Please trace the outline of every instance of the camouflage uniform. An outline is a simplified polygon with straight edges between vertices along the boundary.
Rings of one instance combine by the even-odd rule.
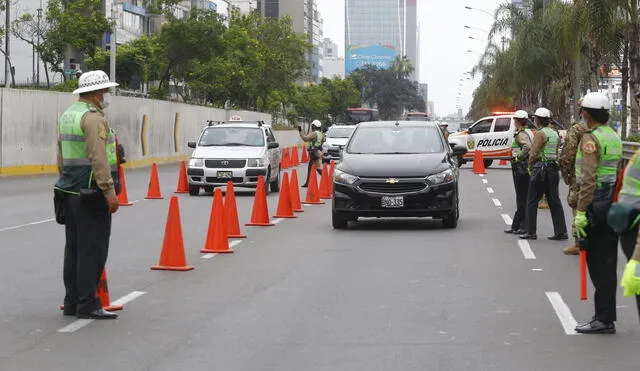
[[[567,133],[566,138],[559,157],[558,162],[564,182],[569,186],[569,190],[567,200],[568,204],[572,209],[574,217],[578,199],[579,187],[576,183],[575,172],[575,160],[579,145],[583,135],[587,130],[586,126],[581,123],[574,123]],[[576,242],[574,245],[563,250],[567,254],[575,255],[579,253],[579,250]]]

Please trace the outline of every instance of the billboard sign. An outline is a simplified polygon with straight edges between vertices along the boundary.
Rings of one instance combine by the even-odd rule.
[[[395,47],[384,45],[363,45],[361,46],[351,46],[347,47],[345,61],[345,75],[348,75],[357,69],[369,65],[373,65],[380,69],[386,69],[390,68],[397,54]]]

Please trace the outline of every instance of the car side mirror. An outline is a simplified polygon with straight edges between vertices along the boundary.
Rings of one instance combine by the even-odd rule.
[[[269,142],[267,146],[268,149],[272,149],[279,148],[279,143],[277,142]]]
[[[469,151],[468,150],[466,147],[458,145],[453,145],[452,148],[453,155],[458,156],[460,156],[465,154]]]
[[[191,148],[196,148],[196,142],[191,141],[189,142],[188,143],[188,147]]]

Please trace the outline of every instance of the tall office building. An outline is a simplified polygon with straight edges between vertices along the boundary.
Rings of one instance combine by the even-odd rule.
[[[321,59],[322,63],[323,73],[323,77],[330,79],[332,79],[335,77],[344,78],[344,59],[338,55],[338,45],[328,38],[325,38],[321,44],[321,48],[320,48],[322,55]]]
[[[229,0],[229,4],[231,8],[231,9],[239,11],[242,14],[247,14],[251,12],[256,10],[258,5],[258,0]]]
[[[356,69],[366,65],[374,65],[380,68],[389,68],[396,56],[407,56],[418,71],[418,39],[417,0],[345,0],[345,74],[348,75]],[[417,80],[417,71],[413,78]]]
[[[322,57],[321,44],[323,40],[323,20],[317,8],[316,0],[258,0],[258,10],[264,17],[271,18],[277,18],[285,16],[290,16],[293,23],[293,28],[295,32],[305,34],[308,42],[312,44],[313,48],[308,57],[311,72],[308,81],[313,82],[317,82],[321,80],[323,76],[322,71]]]

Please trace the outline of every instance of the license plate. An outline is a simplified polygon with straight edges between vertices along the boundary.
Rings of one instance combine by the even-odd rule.
[[[381,199],[381,206],[384,208],[400,208],[404,207],[404,198],[401,196],[397,196],[393,197],[389,196],[383,196]]]
[[[230,179],[233,177],[233,173],[230,171],[218,171],[217,173],[217,177],[220,178],[226,179]]]

